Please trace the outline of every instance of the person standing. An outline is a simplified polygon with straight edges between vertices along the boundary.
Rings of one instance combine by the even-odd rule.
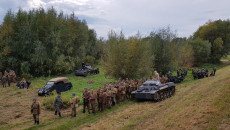
[[[75,95],[75,93],[72,94],[71,106],[72,110],[71,113],[71,117],[76,117],[76,109],[78,106],[79,101],[79,97]]]
[[[31,106],[31,114],[33,114],[33,119],[34,117],[35,124],[39,125],[39,117],[40,111],[40,107],[39,103],[38,103],[36,98],[33,98],[33,102]]]
[[[155,80],[160,80],[160,77],[158,72],[156,71],[154,71],[154,73],[155,77],[154,75]]]
[[[98,97],[98,107],[99,111],[103,112],[104,110],[104,106],[103,102],[104,104],[103,97],[103,89],[101,89],[99,94]]]
[[[97,95],[96,92],[93,91],[93,88],[91,88],[90,97],[91,98],[89,98],[92,109],[93,113],[96,114],[95,112],[96,104]]]
[[[216,70],[216,66],[215,68],[214,66],[213,71],[214,76],[215,76]]]
[[[88,88],[84,88],[83,97],[82,95],[83,101],[83,113],[85,113],[85,109],[87,106],[88,112],[90,115],[89,101],[90,95],[88,90],[86,89]]]
[[[56,116],[58,113],[60,119],[61,117],[61,111],[60,111],[63,105],[63,102],[61,97],[61,93],[59,91],[58,96],[57,95],[54,101],[55,113]]]

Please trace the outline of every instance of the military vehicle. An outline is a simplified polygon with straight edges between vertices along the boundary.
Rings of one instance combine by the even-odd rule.
[[[80,69],[75,71],[75,75],[78,76],[84,76],[85,77],[89,75],[94,75],[99,73],[99,68],[93,68],[90,66],[85,66]]]
[[[71,89],[72,89],[72,84],[69,80],[68,78],[64,77],[58,77],[60,78],[56,78],[49,80],[43,88],[38,89],[38,95],[40,96],[44,95],[46,96],[51,94],[52,92],[52,91],[56,90],[57,94],[59,92],[67,91]]]
[[[137,100],[147,100],[160,101],[170,97],[175,93],[175,84],[173,82],[169,82],[164,84],[161,84],[159,80],[146,80],[148,81],[144,82],[142,86],[138,86],[140,87],[135,91],[132,91],[131,95]]]

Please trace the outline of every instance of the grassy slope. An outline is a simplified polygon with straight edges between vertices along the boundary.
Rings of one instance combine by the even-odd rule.
[[[116,129],[230,129],[230,93],[230,65],[217,71],[217,75],[216,76],[177,85],[176,95],[164,101],[155,103],[150,102],[146,102],[136,103],[129,106],[124,109],[117,112],[104,118],[97,123],[87,127],[82,128],[85,129],[107,129],[111,128]]]
[[[103,113],[98,113],[95,115],[82,114],[80,109],[78,112],[78,117],[73,119],[69,119],[70,109],[64,110],[63,112],[64,118],[58,119],[53,115],[53,111],[46,111],[43,106],[41,118],[41,125],[37,126],[33,126],[32,118],[29,112],[29,107],[32,97],[37,94],[36,92],[37,88],[41,87],[49,78],[40,78],[32,80],[33,84],[32,89],[26,90],[22,90],[14,88],[1,89],[0,100],[5,100],[6,102],[0,102],[0,111],[1,117],[6,117],[2,120],[0,119],[1,124],[0,129],[68,129],[134,129],[195,129],[214,128],[229,129],[230,127],[229,123],[230,119],[230,94],[229,96],[230,88],[230,65],[217,71],[217,76],[194,81],[190,81],[177,85],[176,95],[164,101],[156,103],[150,102],[137,102],[127,101],[114,107],[110,110],[108,110]],[[101,75],[89,76],[88,78],[76,77],[72,75],[66,75],[71,81],[73,83],[74,89],[68,92],[63,93],[63,97],[71,97],[71,92],[77,92],[77,95],[81,96],[82,90],[86,86],[91,86],[95,88],[104,83],[114,79],[106,79],[101,72]],[[89,85],[85,82],[90,79],[95,81],[93,85]],[[41,102],[47,97],[39,97],[39,101]],[[18,104],[20,109],[14,107],[13,104]],[[4,121],[8,123],[8,125],[4,125]],[[20,117],[15,119],[15,115]]]

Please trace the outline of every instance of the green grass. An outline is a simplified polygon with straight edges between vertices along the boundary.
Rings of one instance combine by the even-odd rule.
[[[112,81],[113,82],[116,80],[112,78],[106,78],[103,71],[100,71],[100,73],[96,75],[92,75],[85,77],[78,77],[73,74],[70,74],[62,76],[60,77],[65,77],[69,78],[70,82],[72,83],[73,87],[70,91],[62,92],[62,96],[63,98],[67,98],[71,99],[72,95],[72,93],[76,93],[77,97],[78,95],[80,99],[81,99],[83,91],[86,86],[89,90],[91,87],[95,90],[97,90],[99,86],[103,87],[103,84],[107,82],[107,83]],[[31,90],[32,89],[34,89],[34,91],[37,91],[38,88],[42,88],[46,83],[49,79],[54,78],[56,78],[53,76],[51,77],[45,77],[35,78],[31,80],[32,84]],[[95,83],[91,84],[88,84],[87,82],[88,80],[91,80]],[[46,98],[53,98],[57,95],[55,94],[48,97],[43,97]],[[80,104],[82,104],[82,100],[81,100],[80,100]]]
[[[27,129],[29,130],[44,129],[46,127],[51,127],[47,129],[60,130],[66,129],[64,130],[71,129],[78,129],[84,126],[87,126],[93,124],[91,123],[95,123],[101,119],[105,116],[109,114],[111,114],[120,110],[120,109],[124,109],[125,107],[134,103],[133,101],[126,101],[119,104],[117,104],[110,109],[107,109],[103,112],[98,112],[94,115],[95,114],[87,114],[82,113],[82,110],[78,110],[76,118],[72,119],[69,117],[65,117],[60,119],[49,121],[38,126],[34,126]]]

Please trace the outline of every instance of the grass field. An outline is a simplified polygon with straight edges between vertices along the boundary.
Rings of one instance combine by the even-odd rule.
[[[41,125],[37,126],[33,124],[32,117],[30,113],[30,107],[33,97],[37,97],[41,104],[49,98],[54,99],[55,95],[48,97],[38,97],[37,94],[37,89],[44,86],[48,79],[52,78],[54,77],[44,77],[32,79],[32,85],[30,89],[18,89],[14,86],[6,88],[0,88],[0,129],[47,129],[61,129],[59,130],[68,129],[230,129],[230,94],[230,66],[220,66],[215,77],[206,78],[199,80],[192,80],[188,77],[192,76],[190,71],[188,76],[184,82],[176,86],[176,92],[175,96],[163,101],[155,103],[153,102],[144,102],[126,101],[102,113],[100,111],[95,115],[83,114],[81,105],[78,109],[78,114],[76,118],[72,119],[70,117],[70,110],[69,108],[62,111],[63,115],[61,119],[55,116],[53,111],[47,110],[42,105],[42,112],[40,116]],[[91,87],[96,88],[103,85],[104,82],[114,81],[114,79],[109,78],[105,78],[103,72],[98,75],[88,76],[87,78],[81,77],[77,77],[72,74],[63,76],[68,77],[72,83],[74,87],[72,90],[62,93],[63,98],[67,98],[70,99],[73,92],[77,93],[81,98],[84,87]],[[87,80],[93,80],[94,84],[87,84]]]

